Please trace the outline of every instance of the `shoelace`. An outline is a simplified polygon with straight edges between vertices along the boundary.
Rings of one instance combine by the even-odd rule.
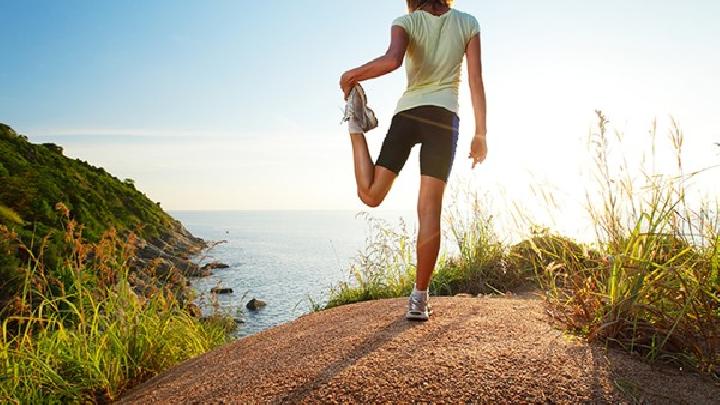
[[[415,310],[422,311],[427,307],[427,301],[423,299],[417,297],[411,294],[409,300],[410,298],[410,306],[411,310]]]

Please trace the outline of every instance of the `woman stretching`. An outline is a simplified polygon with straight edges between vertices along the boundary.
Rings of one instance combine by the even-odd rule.
[[[444,189],[453,164],[458,138],[458,94],[463,56],[467,57],[468,76],[476,127],[469,154],[473,167],[486,158],[486,103],[482,78],[479,26],[475,17],[452,8],[452,0],[407,0],[409,14],[397,18],[392,22],[390,46],[385,55],[343,74],[340,83],[347,102],[345,118],[349,123],[358,196],[368,207],[377,207],[383,201],[406,161],[413,146],[421,143],[420,158],[421,179],[417,208],[418,220],[416,281],[410,297],[406,318],[413,320],[427,320],[429,316],[428,305],[428,288],[440,248],[441,212]],[[364,133],[377,126],[374,114],[367,106],[367,101],[360,82],[390,73],[402,65],[405,60],[408,86],[399,101],[376,163],[371,160]]]

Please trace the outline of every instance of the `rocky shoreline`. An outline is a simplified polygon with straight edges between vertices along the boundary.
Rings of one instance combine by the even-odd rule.
[[[184,300],[190,296],[186,294],[190,285],[188,277],[200,277],[209,275],[211,270],[208,265],[201,267],[190,258],[200,254],[204,250],[210,247],[209,243],[203,239],[193,235],[178,221],[172,218],[172,224],[159,237],[149,238],[143,238],[137,237],[134,244],[135,252],[129,263],[131,274],[130,280],[137,294],[147,296],[154,293],[159,288],[169,285],[172,290],[180,299]]]
[[[185,277],[202,276],[201,266],[189,259],[193,256],[197,255],[210,246],[207,241],[193,235],[177,220],[173,220],[172,227],[158,237],[148,239],[138,238],[135,247],[137,252],[130,265],[133,270],[145,269],[154,266],[159,274],[167,273],[172,266],[179,270]]]
[[[143,296],[147,296],[156,292],[159,287],[169,285],[177,296],[184,300],[192,296],[187,294],[191,287],[188,277],[206,277],[211,275],[213,270],[229,268],[227,264],[215,260],[201,265],[191,259],[200,255],[205,251],[227,241],[207,241],[193,235],[178,221],[173,219],[172,227],[160,237],[147,239],[137,237],[135,244],[136,253],[129,264],[132,273],[131,282],[136,293]],[[191,302],[186,302],[189,311],[194,315],[199,317],[201,312],[198,306]],[[210,291],[214,294],[226,294],[234,292],[231,288],[215,287]],[[257,300],[257,307],[253,303],[249,303],[248,309],[256,309],[265,305],[265,301]]]
[[[148,297],[164,287],[169,287],[175,296],[184,302],[185,309],[196,318],[203,318],[202,309],[192,301],[191,285],[188,277],[206,277],[211,275],[213,270],[231,267],[223,262],[213,261],[200,265],[191,259],[199,256],[204,252],[225,241],[207,241],[193,235],[178,221],[173,219],[172,227],[159,237],[147,239],[137,237],[135,245],[136,253],[129,264],[131,271],[130,281],[136,293],[140,296]],[[253,298],[246,303],[247,310],[256,311],[268,305],[264,300]],[[232,294],[234,289],[225,287],[213,287],[210,292],[214,294]],[[242,319],[234,318],[236,323],[243,323]]]

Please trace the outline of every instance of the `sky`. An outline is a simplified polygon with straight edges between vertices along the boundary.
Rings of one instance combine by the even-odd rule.
[[[63,146],[66,154],[105,168],[119,178],[133,178],[138,188],[167,209],[361,209],[355,190],[350,145],[345,127],[339,125],[344,102],[337,83],[341,74],[380,55],[388,48],[391,20],[407,11],[404,0],[332,1],[179,1],[1,0],[0,120],[36,142],[54,142]],[[466,80],[460,86],[461,135],[450,187],[468,189],[502,200],[532,201],[533,189],[540,183],[577,209],[582,201],[590,159],[586,140],[596,121],[594,110],[601,109],[627,141],[617,148],[633,157],[646,145],[651,124],[657,118],[658,139],[664,140],[673,116],[684,130],[686,169],[691,170],[719,163],[720,107],[720,1],[612,0],[591,3],[568,0],[511,0],[497,1],[457,0],[454,7],[476,16],[481,25],[485,87],[488,101],[488,160],[471,172],[467,157],[474,124]],[[380,118],[380,127],[367,135],[372,157],[376,157],[397,101],[405,87],[403,68],[364,84],[370,104]],[[416,147],[383,206],[392,209],[413,209],[420,177]],[[697,179],[698,189],[717,196],[718,186],[709,174]]]

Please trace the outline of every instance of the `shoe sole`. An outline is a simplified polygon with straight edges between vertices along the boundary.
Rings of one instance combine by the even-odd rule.
[[[420,314],[413,314],[408,312],[405,316],[407,320],[414,321],[419,321],[424,322],[429,320],[429,316]]]
[[[367,127],[366,132],[378,127],[378,120],[373,110],[368,106],[367,97],[366,93],[362,87],[358,85],[358,90],[363,101],[364,110],[367,115],[366,120],[367,118],[368,129]]]
[[[361,121],[366,121],[367,127],[362,128],[366,133],[373,129],[377,128],[378,124],[378,120],[373,110],[368,106],[366,93],[362,87],[358,84],[351,90],[358,93],[358,95],[362,101],[363,108],[361,109],[367,116]]]

